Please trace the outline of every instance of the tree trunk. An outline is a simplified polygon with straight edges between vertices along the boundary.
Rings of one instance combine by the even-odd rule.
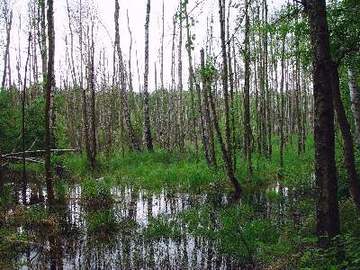
[[[183,11],[182,13],[183,5],[183,0],[180,0],[179,7],[179,14],[178,12],[179,20],[179,33],[178,54],[178,92],[179,98],[178,102],[179,122],[179,131],[178,129],[179,135],[178,133],[179,139],[179,146],[180,152],[184,152],[185,142],[184,112],[183,95],[183,78],[182,76],[183,72],[182,65],[183,67],[182,59],[182,55],[183,33]]]
[[[350,90],[351,106],[352,113],[355,121],[355,132],[354,132],[356,140],[357,145],[360,147],[360,89],[357,83],[357,78],[355,70],[351,67],[349,67],[348,70],[349,86]]]
[[[202,77],[203,89],[203,96],[204,104],[203,108],[204,112],[204,121],[205,137],[206,135],[208,145],[209,165],[213,167],[217,167],[217,165],[215,153],[214,136],[213,132],[211,114],[210,110],[209,95],[209,91],[207,83],[206,79],[203,75]],[[204,50],[201,50],[201,67],[203,71],[205,67]]]
[[[92,143],[91,158],[90,160],[91,164],[91,168],[94,170],[96,167],[96,158],[97,148],[96,127],[96,107],[95,86],[95,72],[94,61],[95,53],[93,32],[93,28],[94,26],[92,22],[91,31],[91,41],[89,42],[90,46],[89,51],[89,70],[88,68],[89,83],[91,95],[91,137]]]
[[[349,122],[347,118],[346,114],[341,98],[339,78],[338,68],[337,65],[333,64],[332,69],[331,79],[334,103],[334,105],[338,122],[342,134],[344,145],[344,164],[348,175],[350,188],[350,193],[359,211],[360,211],[360,184],[358,175],[356,169],[355,160],[353,139]]]
[[[150,7],[151,9],[150,1],[152,0],[147,0],[146,18],[145,27],[145,61],[144,82],[144,118],[145,138],[148,151],[152,152],[153,150],[153,145],[151,132],[150,121],[149,96],[148,89],[148,85],[149,63],[149,34],[150,12]]]
[[[191,104],[190,105],[191,109],[190,107],[191,112],[190,113],[191,129],[190,134],[191,132],[192,141],[195,145],[196,155],[198,154],[198,147],[197,128],[197,124],[196,126],[197,121],[195,113],[195,104],[194,89],[196,84],[195,71],[194,73],[193,62],[192,54],[193,44],[190,29],[190,25],[189,18],[187,10],[187,6],[188,2],[185,2],[184,7],[184,12],[186,23],[186,29],[187,39],[186,48],[188,56],[189,73],[190,99]]]
[[[2,81],[2,85],[1,86],[3,90],[5,88],[6,80],[7,73],[9,73],[9,86],[11,86],[10,61],[9,62],[10,56],[10,49],[11,33],[12,23],[13,13],[11,10],[9,17],[10,18],[7,18],[7,14],[4,14],[7,22],[6,25],[6,45],[4,57],[4,68]]]
[[[114,15],[115,27],[115,47],[114,49],[117,53],[119,64],[120,93],[120,97],[122,105],[122,118],[126,118],[121,120],[121,121],[125,120],[125,124],[131,144],[130,146],[133,151],[141,151],[140,144],[138,139],[136,135],[132,124],[129,103],[128,95],[126,89],[126,75],[124,62],[120,45],[119,17],[119,12],[120,8],[118,0],[115,0],[115,11]]]
[[[46,151],[45,156],[45,170],[47,190],[48,201],[51,206],[54,200],[54,195],[52,175],[51,168],[51,123],[51,100],[53,88],[55,85],[54,64],[55,50],[55,38],[53,10],[53,0],[48,0],[47,20],[48,24],[48,42],[49,46],[48,53],[48,61],[47,76],[45,84],[46,93],[45,106],[45,143],[44,141]]]
[[[225,128],[226,146],[223,141],[220,128],[218,124],[216,113],[214,100],[210,94],[211,103],[212,109],[213,107],[214,123],[215,127],[222,150],[226,169],[228,178],[232,183],[235,189],[234,199],[239,199],[242,191],[239,183],[234,174],[232,144],[230,126],[229,100],[228,85],[228,69],[226,48],[225,31],[225,0],[219,0],[220,32],[223,64],[222,81],[224,97],[225,109]]]
[[[245,137],[244,135],[245,143],[244,142],[245,149],[245,153],[248,166],[248,173],[251,178],[252,174],[252,149],[251,144],[252,133],[250,121],[250,49],[249,38],[250,26],[249,13],[248,15],[249,9],[249,0],[245,0],[245,29],[244,52],[244,61],[245,71],[244,94],[244,125]]]
[[[281,179],[283,175],[284,163],[284,146],[285,142],[284,133],[285,111],[285,106],[284,87],[284,83],[285,77],[284,73],[285,69],[285,46],[286,36],[285,34],[282,41],[281,62],[281,74],[280,93],[280,97],[281,101],[280,108],[280,167],[281,171],[280,173],[280,177]]]
[[[337,176],[335,158],[334,107],[331,81],[333,62],[330,55],[330,46],[326,10],[326,4],[325,0],[307,0],[305,3],[305,9],[308,14],[311,32],[311,40],[314,52],[313,59],[313,78],[315,113],[314,125],[315,148],[315,174],[318,198],[317,207],[317,234],[320,246],[324,247],[328,245],[331,238],[337,235],[340,229],[339,212],[337,197]]]

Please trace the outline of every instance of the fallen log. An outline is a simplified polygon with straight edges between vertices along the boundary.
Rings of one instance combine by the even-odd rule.
[[[21,157],[11,156],[5,156],[7,157],[2,157],[3,159],[11,161],[22,161],[25,159]],[[39,160],[31,158],[25,158],[26,163],[27,162],[40,164],[44,165],[45,164],[44,161]]]
[[[26,155],[30,155],[45,154],[46,152],[46,150],[29,150],[27,151],[21,152],[9,153],[2,155],[1,154],[1,158],[13,157],[17,156],[21,156],[25,154]],[[53,153],[66,153],[75,152],[79,152],[79,149],[51,149],[50,151]]]

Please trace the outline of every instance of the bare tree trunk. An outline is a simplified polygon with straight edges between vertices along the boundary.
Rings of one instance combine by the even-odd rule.
[[[296,119],[298,146],[298,154],[299,156],[302,152],[303,148],[302,141],[302,123],[301,118],[302,116],[300,102],[301,104],[301,97],[300,76],[301,76],[300,69],[300,58],[299,37],[299,32],[298,34],[296,30],[295,33],[295,45],[296,49],[295,64],[295,109]],[[297,14],[296,21],[298,21],[298,16]]]
[[[349,86],[350,90],[351,106],[352,113],[355,121],[355,132],[354,132],[356,140],[357,145],[360,146],[360,89],[357,83],[357,78],[355,70],[351,67],[349,67],[348,70]]]
[[[198,153],[198,147],[197,130],[197,126],[196,124],[197,120],[195,114],[195,106],[194,87],[196,84],[195,75],[193,67],[193,63],[192,52],[193,44],[191,35],[190,30],[190,25],[189,18],[187,10],[187,3],[189,2],[185,2],[184,7],[184,11],[186,23],[187,37],[187,42],[186,47],[188,56],[189,74],[190,95],[191,101],[191,105],[190,103],[191,109],[190,107],[191,111],[192,131],[191,129],[192,136],[191,136],[193,140],[192,140],[195,144],[196,156]]]
[[[47,47],[46,25],[46,15],[45,17],[46,11],[45,12],[46,8],[45,0],[40,0],[39,2],[41,18],[40,20],[41,28],[41,42],[39,42],[41,55],[42,63],[42,71],[43,79],[44,91],[44,95],[46,95],[45,85],[46,81],[48,60],[47,57],[48,50]]]
[[[145,61],[144,82],[144,120],[145,138],[148,151],[152,152],[153,150],[153,145],[151,132],[150,121],[149,97],[148,86],[149,63],[149,26],[150,20],[151,0],[147,0],[146,18],[145,27]]]
[[[179,124],[178,137],[179,135],[179,148],[182,153],[184,151],[185,143],[184,111],[183,98],[183,82],[182,71],[183,73],[182,67],[183,63],[182,62],[182,53],[183,31],[183,11],[182,13],[183,7],[183,0],[180,0],[179,7],[179,11],[178,15],[179,19],[179,33],[178,54],[178,92],[179,98],[178,102]]]
[[[71,21],[71,14],[68,0],[66,0],[67,10],[68,19],[68,23],[70,34],[70,66],[72,77],[73,82],[74,86],[77,86],[76,72],[74,58],[74,42],[73,31]],[[46,42],[45,45],[46,47]]]
[[[227,43],[228,71],[229,79],[230,101],[230,118],[231,140],[231,146],[232,150],[234,171],[236,171],[236,140],[235,142],[236,136],[235,114],[235,109],[234,104],[235,106],[234,93],[234,76],[232,63],[231,58],[231,50],[230,23],[230,19],[232,0],[228,1],[228,15],[226,21],[226,31]],[[233,56],[235,60],[236,59],[236,55],[234,54]]]
[[[53,88],[55,85],[54,64],[55,50],[55,38],[53,10],[53,0],[48,0],[47,20],[48,24],[48,42],[49,46],[48,55],[48,61],[47,76],[45,84],[46,93],[45,106],[45,148],[46,152],[45,157],[45,170],[48,200],[50,205],[54,202],[54,195],[52,175],[51,168],[51,133],[52,135],[51,126],[51,100]]]
[[[250,26],[249,13],[248,15],[249,9],[249,1],[245,0],[245,29],[244,52],[245,77],[244,88],[244,125],[245,137],[244,135],[245,143],[245,153],[248,165],[248,172],[249,176],[252,176],[253,169],[252,168],[252,143],[251,141],[252,137],[252,133],[250,119],[250,60],[250,51],[249,36]]]
[[[128,95],[126,89],[126,81],[125,68],[121,49],[120,44],[119,19],[119,10],[120,8],[118,0],[115,0],[115,11],[114,15],[115,25],[115,48],[114,48],[117,52],[119,64],[119,68],[121,99],[122,103],[123,115],[128,133],[131,143],[131,149],[135,151],[141,151],[140,144],[132,125],[129,104]]]
[[[211,102],[213,110],[215,127],[218,135],[219,142],[221,145],[222,150],[228,178],[231,182],[235,188],[234,199],[239,200],[242,191],[239,183],[234,174],[232,145],[231,140],[230,121],[229,104],[228,81],[228,69],[226,48],[225,31],[225,0],[219,0],[220,31],[222,54],[223,66],[222,81],[224,97],[225,109],[225,128],[226,146],[223,141],[220,128],[217,122],[216,115],[215,105],[211,94]]]
[[[84,86],[83,69],[83,25],[82,21],[83,17],[82,12],[82,0],[80,0],[80,14],[79,19],[80,17],[79,25],[80,29],[79,30],[79,36],[80,58],[80,89],[82,93],[82,103],[83,125],[83,129],[85,144],[85,148],[88,161],[91,166],[91,155],[92,157],[90,142],[88,113],[87,94],[87,90]]]
[[[22,193],[23,199],[23,203],[26,204],[26,196],[27,180],[26,169],[26,165],[25,146],[26,148],[25,141],[25,132],[26,134],[25,125],[25,116],[26,96],[27,78],[27,74],[29,62],[30,54],[30,49],[32,37],[31,32],[29,32],[28,41],[28,48],[26,61],[25,66],[25,71],[23,88],[22,97],[21,104],[22,102],[22,129],[21,133],[22,139],[22,152],[23,150],[22,159],[22,163],[23,183],[23,188]]]
[[[165,27],[165,9],[164,0],[163,0],[162,5],[162,28],[161,45],[161,52],[160,57],[161,55],[160,64],[160,76],[161,90],[164,90],[164,45]]]
[[[7,21],[6,26],[6,45],[4,57],[4,68],[2,81],[2,85],[1,86],[3,90],[5,87],[6,81],[6,77],[8,73],[9,75],[9,86],[11,86],[11,79],[10,60],[10,50],[11,32],[12,24],[13,12],[11,11],[10,10],[10,14],[4,14],[6,21]],[[5,13],[8,13],[8,10],[6,10]]]
[[[285,112],[285,101],[284,90],[284,86],[285,74],[284,76],[285,68],[285,48],[286,34],[285,34],[282,39],[281,63],[281,74],[280,93],[280,97],[281,101],[280,108],[280,170],[281,168],[280,177],[281,179],[283,175],[284,163],[284,149],[285,143],[284,132]]]
[[[89,83],[91,95],[91,137],[92,143],[91,148],[91,156],[90,160],[91,164],[91,168],[94,170],[96,167],[96,158],[97,148],[96,127],[96,110],[95,83],[94,64],[95,50],[94,37],[93,28],[94,26],[92,21],[91,32],[91,40],[89,43],[90,47],[89,48],[89,64],[88,62],[89,67],[88,69]]]
[[[176,87],[175,74],[175,65],[176,67],[175,60],[175,50],[176,28],[176,18],[174,15],[173,22],[172,47],[171,54],[171,84],[169,98],[168,119],[168,138],[167,140],[168,148],[177,143],[177,141],[175,138],[175,132],[176,134],[178,128],[177,115],[177,107],[175,101],[176,97],[176,93],[175,91]]]
[[[330,239],[338,234],[340,229],[339,212],[337,197],[337,178],[335,156],[334,110],[331,77],[333,75],[332,68],[334,64],[330,55],[330,49],[329,34],[326,13],[326,5],[325,0],[304,0],[306,12],[308,13],[311,32],[311,40],[314,51],[313,66],[314,97],[315,107],[315,126],[314,130],[315,142],[315,172],[318,198],[317,209],[317,232],[320,246],[327,246]]]

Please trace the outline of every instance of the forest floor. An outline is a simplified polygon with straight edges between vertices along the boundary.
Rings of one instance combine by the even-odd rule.
[[[348,198],[340,200],[343,233],[335,246],[345,246],[346,253],[336,262],[338,250],[321,251],[316,248],[315,225],[315,204],[312,142],[309,140],[307,153],[298,156],[294,147],[289,146],[285,155],[285,167],[279,171],[279,157],[275,149],[272,160],[254,155],[254,173],[251,178],[247,175],[246,166],[240,155],[237,160],[237,175],[244,189],[243,197],[239,203],[231,202],[231,186],[226,180],[219,163],[219,170],[209,169],[204,160],[198,160],[194,154],[188,153],[184,154],[164,152],[102,155],[98,160],[99,169],[93,173],[87,169],[85,156],[77,155],[66,155],[57,157],[52,161],[67,168],[55,181],[57,200],[56,207],[48,212],[44,202],[46,195],[42,168],[32,165],[28,166],[27,181],[24,185],[19,167],[15,166],[7,174],[6,191],[1,198],[2,213],[0,235],[0,269],[19,269],[23,266],[41,268],[60,265],[65,269],[80,269],[94,267],[98,269],[239,269],[321,269],[329,269],[333,266],[360,266],[356,258],[358,254],[360,223],[352,203]],[[345,188],[340,183],[340,194]]]

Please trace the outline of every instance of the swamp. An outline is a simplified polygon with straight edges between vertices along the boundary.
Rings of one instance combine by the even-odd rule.
[[[272,270],[293,269],[360,270],[360,20],[360,2],[356,0],[143,0],[139,1],[117,0],[0,0],[0,249],[0,270],[49,269],[217,269]]]

